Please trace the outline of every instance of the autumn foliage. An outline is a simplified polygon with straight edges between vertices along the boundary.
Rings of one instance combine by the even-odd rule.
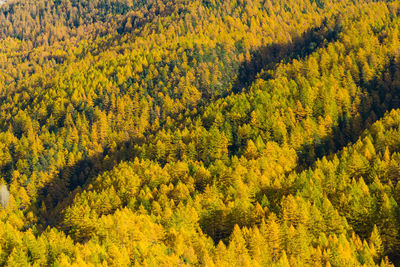
[[[86,266],[183,266],[392,266],[400,263],[400,61],[400,1],[339,0],[179,0],[175,1],[159,0],[12,0],[0,5],[0,210],[0,266]]]

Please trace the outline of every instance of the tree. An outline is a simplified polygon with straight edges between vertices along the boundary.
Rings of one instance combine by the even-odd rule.
[[[383,246],[379,231],[376,225],[374,225],[373,230],[371,234],[370,239],[369,246],[374,253],[374,257],[377,262],[381,259],[383,251]]]

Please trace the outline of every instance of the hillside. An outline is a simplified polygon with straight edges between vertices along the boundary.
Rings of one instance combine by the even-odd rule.
[[[264,0],[179,0],[175,1],[159,0],[10,0],[0,6],[0,186],[0,265],[13,266],[93,266],[168,266],[183,265],[206,266],[391,266],[400,264],[400,98],[400,1]]]

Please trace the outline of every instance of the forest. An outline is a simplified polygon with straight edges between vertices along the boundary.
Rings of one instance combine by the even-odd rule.
[[[0,0],[0,266],[328,266],[400,266],[400,0],[31,0]]]

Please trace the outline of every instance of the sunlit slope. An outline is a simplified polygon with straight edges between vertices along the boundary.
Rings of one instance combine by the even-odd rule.
[[[5,209],[0,209],[0,265],[131,265],[278,266],[331,265],[335,266],[388,265],[397,263],[399,239],[398,178],[398,152],[399,101],[398,96],[399,2],[340,1],[115,1],[13,1],[0,7],[0,173],[11,194]]]

